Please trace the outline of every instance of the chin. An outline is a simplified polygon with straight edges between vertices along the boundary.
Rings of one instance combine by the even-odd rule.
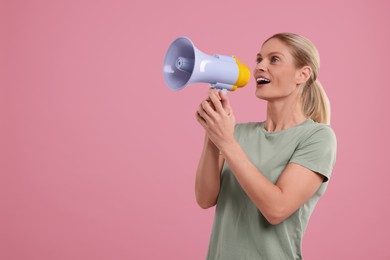
[[[267,101],[284,100],[287,98],[292,98],[292,92],[286,93],[287,92],[273,91],[269,89],[268,90],[261,88],[256,88],[255,94],[257,98]]]
[[[271,95],[265,95],[264,93],[260,93],[256,92],[256,94],[255,94],[257,98],[267,101],[283,100],[286,97],[284,96],[277,95],[279,96]]]
[[[256,89],[255,96],[260,99],[268,101],[270,99],[272,99],[272,97],[271,97],[259,89]]]
[[[269,101],[273,99],[269,97],[256,95],[256,97],[260,99],[265,101]]]

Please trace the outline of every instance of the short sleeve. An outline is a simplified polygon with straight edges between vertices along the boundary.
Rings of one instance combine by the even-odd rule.
[[[334,132],[330,126],[326,125],[318,125],[307,137],[299,143],[291,158],[289,162],[298,164],[313,171],[322,175],[325,177],[324,182],[328,181],[331,175],[334,166],[336,161],[337,140]]]

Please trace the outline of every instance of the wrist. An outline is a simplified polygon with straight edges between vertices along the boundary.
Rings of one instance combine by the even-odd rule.
[[[235,149],[233,148],[238,145],[238,144],[234,137],[233,136],[230,138],[226,139],[222,142],[220,143],[219,150],[221,153],[225,155],[231,151]]]
[[[204,149],[208,150],[214,153],[218,153],[219,155],[220,151],[219,148],[214,144],[207,134],[206,132],[205,136],[204,145]]]

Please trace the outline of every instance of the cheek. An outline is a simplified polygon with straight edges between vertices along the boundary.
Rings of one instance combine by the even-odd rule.
[[[272,92],[281,94],[282,95],[287,95],[296,89],[296,85],[294,79],[291,75],[285,74],[284,73],[283,77],[279,77],[275,78],[274,79],[272,83]]]
[[[280,77],[278,78],[280,83],[287,87],[288,86],[295,86],[295,81],[296,83],[295,77],[295,73],[291,71],[284,71],[286,72],[282,73]]]

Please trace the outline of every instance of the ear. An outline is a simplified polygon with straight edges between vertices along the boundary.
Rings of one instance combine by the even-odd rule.
[[[300,85],[306,82],[310,77],[312,73],[312,71],[311,67],[307,66],[305,66],[297,70],[296,77],[296,82],[299,86]]]

